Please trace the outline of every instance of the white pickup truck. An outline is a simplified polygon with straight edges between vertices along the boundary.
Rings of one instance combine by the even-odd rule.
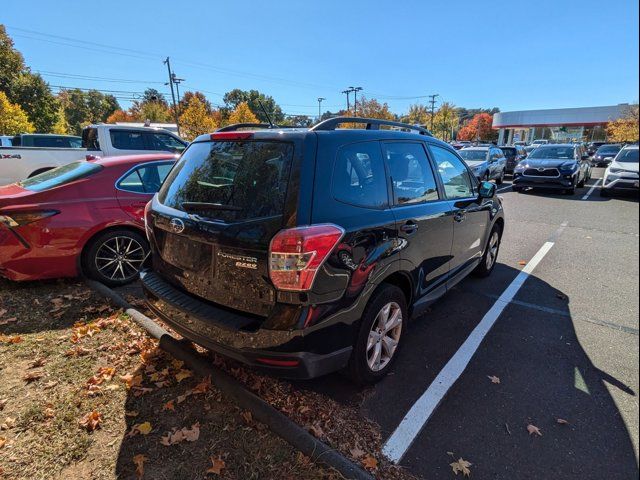
[[[187,142],[171,132],[162,129],[101,124],[88,126],[82,132],[82,148],[4,147],[0,147],[0,186],[20,181],[51,169],[91,156],[103,157],[121,155],[167,152],[179,153],[186,148]]]

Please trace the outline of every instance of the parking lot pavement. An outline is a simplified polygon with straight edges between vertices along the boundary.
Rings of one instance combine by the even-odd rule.
[[[507,223],[497,268],[489,279],[469,278],[432,306],[431,311],[410,324],[411,331],[392,374],[374,387],[361,392],[333,376],[312,382],[311,388],[344,401],[359,403],[363,414],[378,423],[387,442],[395,429],[456,353],[514,279],[551,237],[553,242],[511,302],[507,304],[460,377],[442,399],[399,463],[421,478],[452,478],[450,463],[460,457],[472,462],[472,478],[638,478],[638,198],[600,198],[597,188],[587,195],[603,171],[597,169],[590,185],[571,196],[542,192],[515,194],[506,184],[502,191]],[[528,433],[528,424],[538,426],[543,436]],[[492,383],[488,376],[498,376],[500,383]]]

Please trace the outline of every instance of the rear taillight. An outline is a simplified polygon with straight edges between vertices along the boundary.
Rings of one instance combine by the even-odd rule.
[[[4,212],[0,217],[0,222],[6,226],[12,228],[32,223],[55,215],[61,212],[54,210],[40,210],[38,211],[24,211]]]
[[[148,240],[150,241],[151,229],[151,221],[150,210],[152,202],[153,201],[150,201],[145,205],[143,217],[145,227],[145,231],[147,239]]]
[[[228,132],[219,132],[211,134],[211,139],[221,141],[245,140],[249,139],[253,137],[253,132],[243,132],[232,131]]]
[[[310,226],[281,230],[271,241],[269,253],[269,271],[270,277],[275,287],[280,290],[295,291],[306,291],[311,289],[318,270],[334,248],[344,235],[344,231],[341,227],[331,224],[319,224]]]

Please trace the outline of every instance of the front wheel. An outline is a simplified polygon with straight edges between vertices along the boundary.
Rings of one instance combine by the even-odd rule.
[[[93,239],[87,246],[82,258],[83,272],[89,277],[111,287],[124,285],[138,278],[139,272],[149,253],[149,245],[146,239],[138,232],[123,229],[104,232]]]
[[[406,299],[402,290],[393,285],[385,284],[374,293],[368,304],[362,317],[360,329],[349,361],[348,370],[353,381],[360,385],[375,383],[387,374],[397,357],[402,340],[408,318]]]
[[[485,251],[480,263],[473,272],[477,277],[488,277],[492,272],[496,265],[500,247],[502,230],[499,225],[495,225],[490,234]]]

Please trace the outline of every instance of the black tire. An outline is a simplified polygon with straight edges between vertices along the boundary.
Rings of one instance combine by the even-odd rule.
[[[585,188],[584,187],[587,180],[586,175],[585,173],[585,177],[581,180],[578,182],[577,187],[581,188]]]
[[[575,195],[576,189],[575,187],[571,187],[573,188],[566,189],[564,190],[564,194],[568,196],[572,196]]]
[[[506,171],[503,169],[499,178],[496,180],[496,184],[498,185],[502,185],[504,182],[504,178],[506,174]]]
[[[93,238],[85,247],[82,258],[82,265],[83,273],[88,277],[111,287],[124,285],[137,279],[141,268],[149,253],[149,245],[146,239],[142,234],[132,230],[124,229],[105,231]]]
[[[609,192],[608,191],[604,189],[600,189],[600,196],[605,198],[610,196]]]
[[[481,277],[487,277],[491,274],[495,267],[499,253],[501,243],[502,229],[500,225],[495,224],[489,235],[483,256],[479,265],[472,272],[474,276]],[[497,242],[494,246],[493,242],[497,237]],[[491,263],[488,259],[491,254]]]
[[[401,289],[391,284],[383,284],[375,291],[366,307],[362,317],[359,332],[352,351],[348,366],[348,374],[357,385],[364,385],[374,383],[383,378],[389,371],[396,360],[403,343],[408,321],[408,310],[405,296]],[[387,363],[378,370],[372,369],[369,364],[369,351],[368,347],[370,334],[382,308],[390,304],[394,304],[398,306],[401,313],[401,325],[396,346]],[[383,342],[378,340],[380,351],[384,350]],[[374,343],[372,355],[377,347]]]

